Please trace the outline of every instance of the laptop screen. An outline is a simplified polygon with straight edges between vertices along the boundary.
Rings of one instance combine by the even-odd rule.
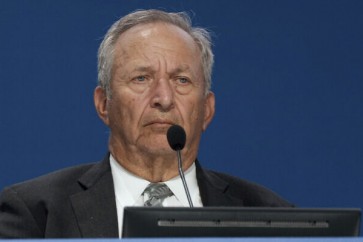
[[[359,236],[361,209],[330,209],[284,208],[257,208],[235,207],[213,207],[193,208],[171,207],[126,207],[124,210],[123,233],[122,237],[235,237],[322,237],[320,236],[332,237]]]

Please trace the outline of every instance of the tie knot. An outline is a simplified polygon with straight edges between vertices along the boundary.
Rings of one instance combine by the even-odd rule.
[[[143,193],[144,197],[144,206],[152,206],[161,207],[164,200],[168,197],[172,196],[173,194],[171,190],[169,188],[165,183],[150,183],[144,191]]]

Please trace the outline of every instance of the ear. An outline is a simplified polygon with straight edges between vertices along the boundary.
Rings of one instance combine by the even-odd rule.
[[[209,92],[207,95],[205,102],[205,109],[203,125],[203,131],[205,131],[212,120],[214,116],[215,112],[215,96],[213,92]]]
[[[109,124],[109,120],[107,106],[108,99],[107,98],[106,92],[102,87],[98,86],[95,88],[94,95],[94,102],[97,113],[101,120],[108,126]]]

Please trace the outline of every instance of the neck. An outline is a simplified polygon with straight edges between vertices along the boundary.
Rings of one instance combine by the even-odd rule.
[[[178,166],[177,155],[175,151],[171,151],[170,153],[154,154],[147,153],[141,152],[125,152],[124,153],[122,149],[118,149],[114,146],[110,142],[109,149],[112,155],[119,164],[124,168],[130,172],[142,178],[151,182],[164,182],[169,180],[179,175],[178,170]],[[193,163],[196,158],[188,159],[187,156],[182,154],[183,160],[183,171],[187,170]]]

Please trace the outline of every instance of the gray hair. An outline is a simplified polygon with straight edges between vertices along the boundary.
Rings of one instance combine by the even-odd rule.
[[[158,10],[140,10],[129,14],[116,21],[110,28],[106,34],[98,50],[98,85],[105,89],[108,98],[111,98],[111,89],[110,84],[112,76],[112,72],[115,50],[115,45],[120,35],[129,29],[139,24],[145,24],[155,22],[165,22],[179,27],[188,33],[195,41],[201,52],[201,59],[204,76],[205,86],[205,95],[211,90],[211,81],[212,69],[214,61],[214,56],[211,47],[211,38],[210,34],[206,29],[192,26],[191,20],[187,13],[183,12],[175,13],[170,13]]]

